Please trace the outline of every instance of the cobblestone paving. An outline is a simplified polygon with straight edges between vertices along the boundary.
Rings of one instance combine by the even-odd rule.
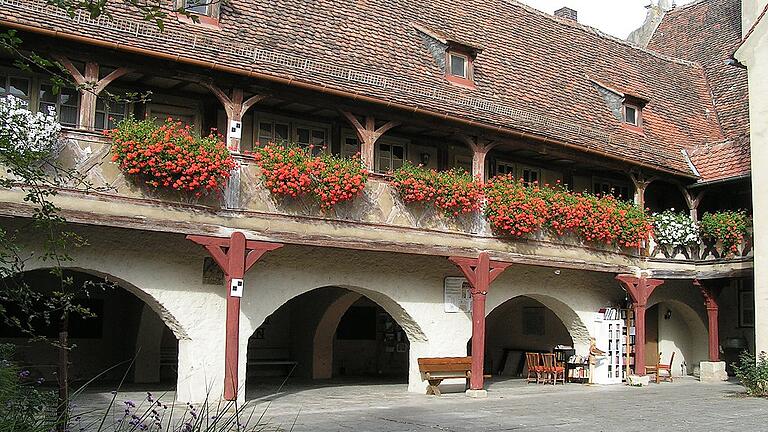
[[[622,386],[588,386],[576,384],[561,386],[526,384],[521,379],[488,383],[488,399],[471,399],[458,392],[437,397],[407,393],[403,384],[373,384],[351,383],[324,386],[295,384],[284,387],[280,393],[269,395],[270,384],[249,388],[248,395],[258,415],[265,412],[262,422],[266,430],[321,431],[449,431],[650,431],[768,431],[768,400],[747,398],[742,395],[743,388],[733,382],[708,384],[687,377],[671,383],[654,384],[641,388]],[[88,395],[88,404],[111,395],[103,393]],[[138,392],[133,395],[138,399],[143,394]]]

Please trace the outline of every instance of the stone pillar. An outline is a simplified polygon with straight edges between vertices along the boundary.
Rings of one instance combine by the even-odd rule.
[[[136,342],[137,353],[134,365],[134,382],[139,383],[156,383],[160,381],[160,370],[161,348],[162,339],[164,328],[164,323],[157,313],[145,304],[142,309]]]

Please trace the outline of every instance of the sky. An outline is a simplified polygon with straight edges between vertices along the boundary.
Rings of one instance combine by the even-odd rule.
[[[645,6],[650,4],[652,0],[517,0],[550,14],[564,6],[570,7],[578,12],[578,22],[597,28],[606,33],[624,39],[632,31],[641,25],[644,21],[646,14]],[[689,3],[694,0],[676,0],[677,6]]]

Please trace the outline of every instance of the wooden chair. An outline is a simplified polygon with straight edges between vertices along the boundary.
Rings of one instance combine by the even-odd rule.
[[[660,351],[656,366],[645,366],[645,374],[654,374],[656,377],[655,382],[659,384],[661,380],[667,380],[668,378],[669,382],[673,382],[672,371],[672,366],[674,359],[675,354],[674,350],[668,364],[662,364],[662,354]],[[666,372],[666,374],[663,378],[661,374],[662,371]]]
[[[559,378],[564,385],[565,383],[565,367],[557,364],[555,354],[551,353],[544,353],[546,354],[541,354],[543,365],[544,372],[547,376],[547,382],[551,382],[554,386],[557,382]]]
[[[526,352],[526,363],[528,371],[527,378],[527,383],[535,382],[539,384],[542,380],[543,366],[541,365],[539,353]]]

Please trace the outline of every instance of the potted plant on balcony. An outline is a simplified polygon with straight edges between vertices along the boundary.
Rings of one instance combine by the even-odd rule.
[[[312,156],[312,146],[304,147],[293,144],[278,144],[270,143],[247,154],[252,155],[260,169],[263,184],[273,195],[292,198],[307,196],[317,202],[322,210],[328,210],[343,202],[351,201],[363,191],[367,182],[369,173],[358,155],[349,158],[322,152],[316,156]]]
[[[481,185],[468,173],[459,167],[444,171],[439,171],[406,162],[403,166],[394,172],[391,184],[397,191],[402,200],[407,203],[421,203],[434,206],[438,210],[449,215],[457,216],[477,211],[481,208],[483,194]]]
[[[40,112],[34,113],[28,109],[28,103],[12,95],[0,98],[0,122],[4,127],[0,129],[0,142],[13,146],[2,153],[6,155],[11,155],[33,161],[41,161],[51,157],[55,157],[60,147],[60,138],[61,126],[57,121],[53,112]]]
[[[178,191],[183,197],[192,197],[196,199],[215,191],[220,193],[236,164],[221,137],[213,133],[204,137],[193,134],[189,125],[185,125],[170,118],[159,126],[153,119],[139,120],[129,117],[118,124],[116,128],[104,132],[112,141],[112,161],[117,163],[125,175],[139,179],[152,189]]]
[[[655,250],[651,251],[651,257],[661,253],[667,258],[672,258],[680,254],[689,259],[695,255],[695,247],[701,242],[698,224],[687,214],[678,212],[673,208],[662,212],[653,214],[653,237],[657,245]]]
[[[710,241],[704,253],[713,252],[716,258],[734,256],[740,252],[739,248],[742,244],[745,237],[748,233],[751,225],[751,220],[744,210],[727,210],[712,213],[708,212],[702,216],[700,226],[703,236]]]

